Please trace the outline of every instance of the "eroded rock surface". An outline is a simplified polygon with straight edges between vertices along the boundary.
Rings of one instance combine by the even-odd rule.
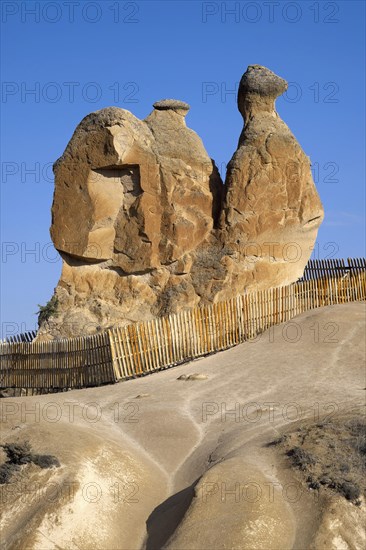
[[[346,433],[328,428],[346,425],[355,417],[364,421],[365,304],[357,302],[325,307],[300,315],[296,320],[302,337],[290,345],[283,335],[284,324],[262,334],[254,346],[250,341],[216,355],[119,384],[44,395],[3,399],[0,444],[28,441],[36,453],[57,456],[61,468],[41,469],[33,463],[23,464],[8,484],[0,485],[2,492],[1,543],[4,549],[52,550],[109,549],[214,548],[320,550],[365,549],[365,504],[356,505],[323,484],[320,489],[309,488],[308,472],[293,468],[282,444],[273,445],[274,440],[285,434],[291,434],[291,447],[302,441],[307,451],[318,456],[327,468],[339,470],[345,454],[350,471],[341,475],[353,474],[354,459],[363,449],[361,437],[356,448]],[[326,336],[321,327],[338,327],[333,343],[322,337],[314,341],[314,322]],[[182,374],[189,376],[198,372],[207,374],[207,381],[187,383],[175,380]],[[354,437],[359,431],[359,423],[352,422]],[[0,465],[7,459],[0,446]]]
[[[239,139],[238,147],[228,166],[225,187],[225,199],[221,216],[222,240],[232,252],[233,264],[233,276],[247,286],[249,265],[253,263],[253,283],[262,286],[288,284],[299,279],[310,256],[323,215],[323,209],[312,178],[310,161],[287,126],[275,111],[275,99],[287,89],[287,82],[266,68],[255,65],[249,67],[241,79],[238,97],[238,107],[244,119],[244,127]]]
[[[224,461],[214,466],[204,474],[196,486],[193,500],[180,525],[166,546],[167,549],[173,550],[177,549],[194,550],[198,548],[211,548],[216,550],[226,548],[239,548],[244,550],[265,549],[293,549],[294,533],[294,525],[289,507],[279,491],[271,498],[259,498],[255,491],[260,487],[265,487],[269,482],[258,469],[247,463],[240,457],[235,457]]]
[[[271,287],[289,283],[300,277],[310,255],[324,213],[311,176],[309,160],[286,125],[275,112],[275,98],[286,90],[286,82],[266,68],[254,65],[242,77],[237,102],[245,123],[237,149],[229,164],[224,187],[214,162],[210,159],[199,136],[185,125],[189,105],[181,101],[169,99],[156,102],[152,112],[143,122],[126,110],[110,107],[88,115],[77,127],[63,155],[55,164],[55,191],[52,212],[51,237],[63,260],[62,274],[55,292],[58,299],[58,313],[40,328],[44,337],[71,336],[90,333],[105,327],[154,317],[231,297],[248,289]]]

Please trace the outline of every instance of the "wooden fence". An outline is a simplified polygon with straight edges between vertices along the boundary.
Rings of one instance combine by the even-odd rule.
[[[271,326],[285,322],[302,313],[314,308],[353,301],[364,300],[366,296],[366,272],[358,272],[345,277],[309,280],[282,287],[244,294],[231,300],[193,309],[164,317],[109,330],[114,366],[117,379],[123,379],[151,372],[211,353],[229,348],[255,336]]]
[[[37,335],[37,330],[32,330],[34,331],[30,331],[23,333],[22,333],[15,335],[11,335],[7,337],[3,340],[0,340],[0,345],[1,343],[24,342],[31,342],[35,339]]]
[[[0,388],[16,388],[45,390],[75,388],[100,385],[114,380],[113,364],[108,332],[97,335],[67,339],[61,339],[47,342],[15,343],[0,344]]]
[[[366,258],[348,258],[346,263],[344,259],[313,260],[309,260],[309,261],[305,268],[303,277],[299,280],[307,280],[331,277],[335,277],[347,275],[348,273],[361,272],[366,270]]]
[[[366,271],[359,268],[336,277],[317,278],[301,281],[287,286],[248,293],[229,300],[147,321],[114,328],[93,336],[45,342],[29,342],[0,344],[0,388],[32,388],[42,391],[47,391],[95,386],[143,375],[218,351],[226,349],[252,338],[271,326],[285,322],[308,310],[324,306],[366,299]]]

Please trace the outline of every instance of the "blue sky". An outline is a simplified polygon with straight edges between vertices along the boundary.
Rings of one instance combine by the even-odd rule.
[[[236,105],[235,88],[248,64],[263,64],[290,82],[288,93],[277,101],[277,109],[313,162],[315,180],[327,214],[319,233],[314,257],[349,257],[365,255],[364,226],[365,204],[364,182],[365,118],[364,42],[365,6],[363,1],[319,2],[247,1],[241,2],[172,2],[150,1],[58,2],[6,1],[1,2],[2,17],[1,230],[2,251],[1,274],[1,331],[3,335],[35,328],[37,304],[45,304],[52,294],[60,275],[61,261],[52,246],[49,231],[53,191],[52,164],[62,153],[77,124],[90,112],[113,104],[129,110],[142,119],[152,110],[152,103],[163,98],[180,98],[192,105],[186,123],[200,135],[209,153],[223,172],[236,147],[242,124]]]

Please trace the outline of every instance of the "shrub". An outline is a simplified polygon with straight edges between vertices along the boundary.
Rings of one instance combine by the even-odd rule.
[[[22,443],[3,444],[2,446],[7,456],[7,461],[0,466],[0,484],[10,483],[9,482],[13,474],[20,469],[21,466],[31,462],[41,468],[60,467],[60,462],[56,457],[51,455],[47,455],[33,454],[31,451],[31,445],[27,442]]]
[[[287,455],[291,457],[294,465],[304,472],[307,469],[309,465],[315,465],[316,461],[315,457],[303,449],[299,447],[294,447],[287,452]]]
[[[37,313],[38,315],[38,323],[39,327],[51,317],[53,316],[57,316],[58,312],[58,298],[54,295],[47,303],[45,306],[38,304],[39,310]]]
[[[54,466],[56,467],[60,467],[60,463],[58,459],[54,456],[50,455],[32,455],[32,461],[33,463],[41,468],[45,469],[46,468],[50,468]]]
[[[0,467],[0,484],[4,484],[9,483],[10,480],[12,476],[16,470],[19,470],[19,465],[13,464],[7,462],[7,463],[2,464]]]
[[[359,487],[355,484],[350,482],[344,481],[338,485],[338,491],[345,496],[346,499],[350,501],[356,501],[359,499],[361,492]]]
[[[25,442],[22,444],[15,443],[9,444],[4,444],[3,448],[7,456],[8,460],[7,462],[11,464],[23,464],[27,463],[31,461],[31,448],[29,442]]]

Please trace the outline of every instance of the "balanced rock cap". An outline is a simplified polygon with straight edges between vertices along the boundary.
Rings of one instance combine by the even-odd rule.
[[[286,91],[288,86],[287,82],[267,68],[259,65],[250,65],[242,77],[239,89],[241,94],[258,94],[262,96],[267,96],[275,98],[277,97]]]
[[[190,105],[182,101],[173,99],[165,99],[158,101],[153,104],[153,107],[158,110],[172,110],[176,111],[179,110],[183,110],[188,112],[190,108]]]

